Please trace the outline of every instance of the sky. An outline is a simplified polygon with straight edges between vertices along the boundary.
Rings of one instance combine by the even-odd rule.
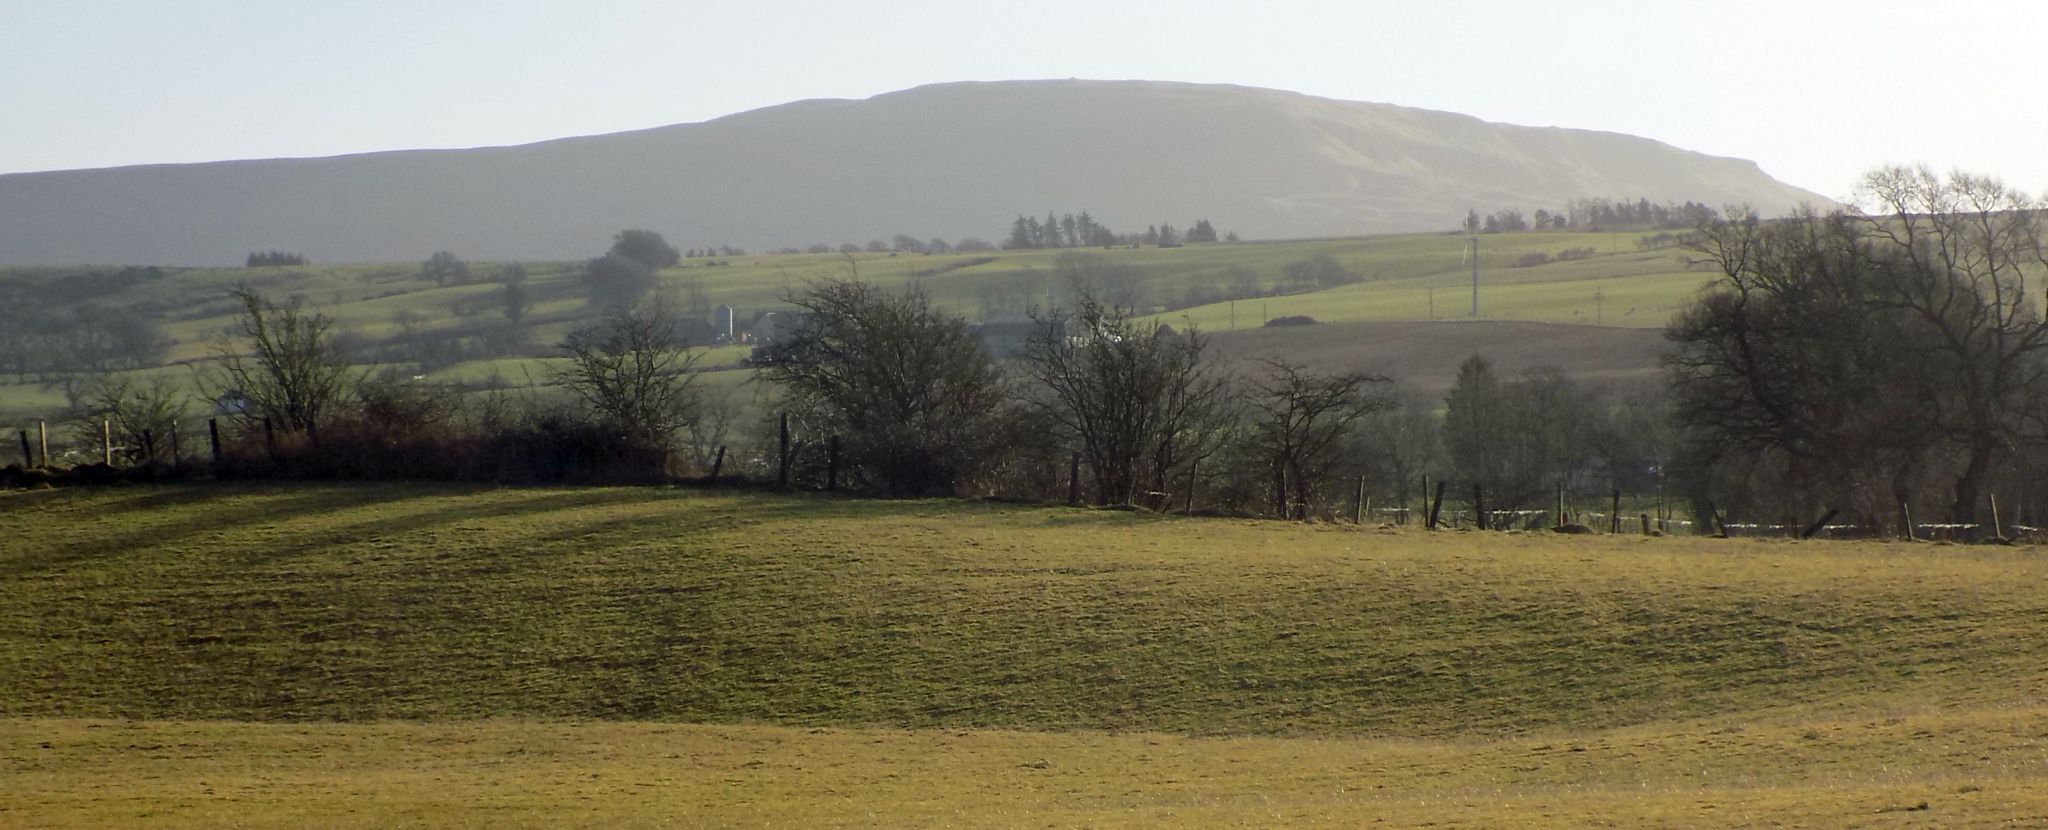
[[[128,165],[510,144],[696,121],[805,98],[859,98],[933,82],[1074,77],[1226,83],[1464,113],[1495,122],[1627,132],[1710,154],[1753,159],[1770,175],[1832,198],[1850,197],[1863,172],[1890,163],[1987,173],[2037,195],[2048,190],[2048,2],[1974,0],[1522,2],[1311,2],[1307,0],[1134,2],[912,2],[421,0],[0,0],[0,173]]]

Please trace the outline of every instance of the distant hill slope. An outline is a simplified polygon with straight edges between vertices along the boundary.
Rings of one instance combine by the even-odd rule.
[[[538,259],[593,255],[622,227],[652,227],[683,247],[725,243],[752,248],[912,236],[998,238],[1018,212],[1087,211],[1119,230],[1205,218],[1254,239],[1451,229],[1468,209],[1554,207],[1581,196],[1749,204],[1772,212],[1824,198],[1773,180],[1747,160],[1713,157],[1622,134],[1496,124],[1457,114],[1240,87],[1128,81],[1020,81],[926,86],[863,100],[806,100],[698,123],[516,146],[0,175],[0,264],[231,264],[253,249],[284,249],[329,262],[412,260],[444,248],[475,259]]]
[[[1619,391],[1638,389],[1660,382],[1659,359],[1665,345],[1661,330],[1517,321],[1480,320],[1435,322],[1377,321],[1253,329],[1212,333],[1212,341],[1224,356],[1240,364],[1259,359],[1283,359],[1328,371],[1364,370],[1388,375],[1403,382],[1408,390],[1425,398],[1439,398],[1455,383],[1459,364],[1475,354],[1487,358],[1510,378],[1530,369],[1547,366],[1565,369],[1574,379],[1598,388]]]

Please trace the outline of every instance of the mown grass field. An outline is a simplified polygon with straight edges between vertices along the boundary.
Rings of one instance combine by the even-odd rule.
[[[1269,317],[1307,314],[1328,323],[1465,318],[1471,302],[1464,236],[1459,234],[1411,234],[1339,239],[1111,250],[982,252],[950,255],[780,254],[689,260],[660,274],[662,284],[681,290],[696,285],[708,303],[734,305],[742,319],[782,306],[785,293],[815,279],[850,275],[893,287],[916,279],[941,306],[971,319],[984,317],[987,292],[1001,290],[1037,297],[1048,286],[1060,286],[1060,256],[1079,253],[1142,282],[1154,302],[1176,306],[1157,318],[1179,326],[1190,320],[1210,331],[1255,330]],[[146,309],[161,322],[171,343],[163,367],[137,372],[190,383],[192,365],[208,362],[221,334],[236,325],[228,289],[244,281],[279,300],[296,296],[336,321],[336,330],[372,348],[400,334],[399,317],[424,334],[503,324],[501,286],[490,280],[501,264],[470,263],[477,282],[436,286],[416,263],[322,264],[295,267],[166,269],[161,277],[89,299],[99,305]],[[1652,328],[1668,323],[1670,312],[1706,282],[1708,274],[1685,270],[1675,250],[1639,251],[1637,231],[1600,233],[1513,233],[1481,236],[1482,316],[1487,319]],[[548,381],[548,355],[568,332],[595,319],[575,262],[525,263],[532,300],[522,355],[462,362],[429,372],[432,382],[475,385],[493,379],[515,385]],[[1280,284],[1286,264],[1326,254],[1364,278],[1362,283],[1303,294],[1179,308],[1192,290],[1220,291],[1242,270],[1267,289]],[[47,417],[64,408],[63,395],[38,383],[0,383],[0,421]],[[1555,255],[1568,249],[1591,249],[1593,257],[1515,268],[1516,260],[1533,253]],[[61,275],[62,269],[0,269],[0,280],[38,281]],[[707,359],[706,366],[731,367],[736,356],[722,353]]]
[[[1787,722],[1734,719],[1491,741],[1191,737],[1183,735],[855,729],[589,722],[484,721],[455,723],[275,724],[0,719],[0,763],[8,764],[0,821],[23,827],[195,826],[718,827],[1534,827],[2025,827],[2048,813],[2041,743],[2046,708],[2024,708],[1963,715],[1912,712]]]
[[[244,485],[2,494],[0,507],[0,826],[293,825],[1088,826],[1424,826],[2003,826],[2048,815],[2047,563],[2036,548],[1401,531],[961,502],[876,502],[679,490]]]

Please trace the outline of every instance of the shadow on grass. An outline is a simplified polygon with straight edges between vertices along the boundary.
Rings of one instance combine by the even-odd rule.
[[[94,494],[71,504],[72,515],[56,520],[91,523],[52,534],[54,545],[27,545],[0,555],[0,575],[13,576],[60,570],[83,562],[184,545],[198,538],[255,527],[306,522],[310,528],[265,539],[226,538],[212,555],[245,565],[267,563],[347,545],[429,531],[461,534],[463,526],[509,518],[532,517],[542,529],[520,540],[534,546],[630,533],[659,538],[800,518],[841,518],[877,512],[864,500],[800,494],[770,495],[730,491],[636,487],[509,488],[486,485],[412,484],[330,484],[261,483],[175,486],[110,496]],[[581,511],[644,503],[657,508],[647,513],[596,521],[578,519]],[[343,523],[308,522],[322,514],[366,514]],[[462,498],[486,493],[497,494],[488,499]],[[122,526],[120,516],[137,517]]]
[[[266,485],[258,486],[192,486],[93,503],[89,509],[109,520],[117,513],[152,510],[179,510],[176,517],[162,522],[145,520],[141,525],[109,533],[97,532],[99,525],[71,535],[68,543],[47,547],[27,546],[0,560],[0,574],[12,576],[57,569],[91,558],[122,555],[137,549],[179,544],[201,534],[233,529],[244,524],[281,522],[323,512],[359,508],[409,499],[421,494],[417,488],[292,487]]]
[[[462,526],[498,519],[523,517],[546,518],[551,522],[564,520],[557,514],[648,501],[655,491],[625,487],[563,490],[510,490],[488,501],[460,500],[435,509],[413,510],[330,526],[293,536],[288,542],[242,552],[237,561],[244,565],[267,563],[338,547],[429,531],[462,532]],[[416,492],[412,496],[465,495],[491,490],[486,487],[478,490],[434,489]]]
[[[840,519],[876,514],[872,504],[837,498],[749,495],[742,501],[735,501],[728,509],[626,516],[567,526],[532,538],[535,543],[556,543],[596,540],[620,536],[633,539],[674,539],[690,533],[703,534],[725,531],[742,532],[751,526],[799,519]]]
[[[487,485],[390,483],[263,483],[142,487],[132,492],[83,495],[50,520],[90,522],[88,526],[48,534],[55,543],[0,553],[0,575],[15,576],[58,570],[88,561],[189,544],[196,539],[258,526],[308,523],[309,528],[265,539],[220,539],[225,548],[212,553],[246,565],[272,562],[331,548],[427,531],[461,532],[463,524],[530,516],[545,529],[523,535],[523,542],[537,547],[597,539],[677,539],[788,521],[929,517],[956,519],[963,514],[1023,513],[1051,526],[1111,526],[1177,519],[1167,514],[969,500],[881,500],[814,493],[771,493],[703,488],[606,487],[528,488]],[[578,512],[638,503],[674,503],[678,507],[597,520],[580,520]],[[341,524],[309,522],[322,514],[367,514]],[[490,499],[461,498],[486,493],[500,494]],[[453,498],[437,505],[429,500]]]

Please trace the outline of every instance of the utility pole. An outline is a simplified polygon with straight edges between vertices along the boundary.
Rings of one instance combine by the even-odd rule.
[[[1475,319],[1479,318],[1480,286],[1480,267],[1478,249],[1478,240],[1476,235],[1468,236],[1469,253],[1472,269],[1472,291],[1470,316]]]

